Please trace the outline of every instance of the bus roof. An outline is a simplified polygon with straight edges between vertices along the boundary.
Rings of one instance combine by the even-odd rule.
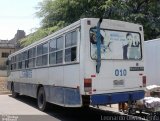
[[[37,45],[41,44],[48,41],[49,40],[53,38],[51,37],[57,37],[65,32],[70,30],[71,27],[73,29],[79,27],[81,25],[81,21],[85,21],[89,20],[93,21],[94,20],[98,21],[100,19],[98,18],[83,18],[79,20],[61,29],[43,38],[38,41],[35,42],[30,45],[27,46],[15,52],[10,55],[9,54],[9,58],[20,53],[25,51],[36,46]],[[116,20],[106,19],[105,20],[111,21],[109,22],[117,23],[117,22],[129,24],[141,26],[142,25],[127,22],[123,21]]]
[[[37,45],[38,45],[47,41],[51,39],[53,38],[51,37],[56,37],[60,35],[71,28],[74,28],[75,26],[75,28],[79,26],[80,26],[80,20],[75,22],[74,23],[67,26],[62,29],[59,30],[41,39],[23,48],[15,52],[8,56],[11,57],[22,52],[24,52],[24,51],[36,46]]]

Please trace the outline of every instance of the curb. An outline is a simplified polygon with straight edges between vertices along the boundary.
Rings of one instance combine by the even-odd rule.
[[[10,94],[12,93],[8,91],[6,92],[0,92],[0,95],[5,95]]]

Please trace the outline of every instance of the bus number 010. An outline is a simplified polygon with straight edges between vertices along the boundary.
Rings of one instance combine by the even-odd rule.
[[[126,76],[127,74],[127,70],[125,69],[116,69],[115,72],[115,76]]]

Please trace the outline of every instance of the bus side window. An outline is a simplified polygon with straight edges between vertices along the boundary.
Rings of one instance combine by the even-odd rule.
[[[77,31],[73,31],[73,32],[66,34],[65,41],[65,62],[68,62],[77,61]]]
[[[25,60],[25,68],[26,68],[30,67],[28,65],[28,60]]]
[[[37,53],[36,66],[46,66],[48,63],[48,41],[47,43],[43,43],[43,44],[37,46]]]
[[[35,58],[36,54],[35,56],[36,52],[36,48],[35,47],[30,49],[29,48],[28,55],[28,60],[29,58],[28,63],[28,68],[36,67],[35,66]]]

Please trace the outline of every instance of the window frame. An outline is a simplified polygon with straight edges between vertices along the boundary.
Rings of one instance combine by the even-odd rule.
[[[8,57],[10,53],[8,52],[2,52],[1,54],[1,58],[8,58]]]
[[[49,51],[49,64],[50,66],[59,65],[63,65],[64,63],[64,43],[65,39],[64,34],[61,35],[55,38],[50,39],[49,42],[49,49],[50,47],[50,43],[53,41],[55,41],[56,46],[56,50],[50,51],[50,48]],[[59,38],[63,38],[63,42],[62,45],[63,43],[62,48],[58,49],[57,48],[57,41]],[[61,52],[62,50],[62,63],[57,63],[57,54],[59,52]],[[56,63],[50,63],[50,55],[55,53],[56,59],[55,58],[56,62]]]
[[[34,68],[36,67],[36,47],[33,47],[29,49],[28,52],[28,68],[31,68],[29,69]],[[33,66],[30,67],[29,65],[29,61],[32,60],[33,62]],[[30,52],[29,54],[30,50],[32,52],[32,56],[30,56]]]
[[[11,71],[17,70],[17,65],[16,60],[17,56],[16,58],[17,55],[15,55],[11,57]]]
[[[23,57],[22,53],[19,53],[18,55],[17,53],[18,59],[17,63],[18,67],[17,69],[20,70],[22,69],[22,57]],[[19,68],[19,63],[21,63],[21,68]]]
[[[79,55],[78,55],[80,43],[79,42],[79,37],[78,30],[80,29],[76,28],[78,29],[75,29],[66,33],[65,36],[65,41],[64,54],[64,60],[65,64],[70,64],[75,63],[79,61],[79,57],[78,59]],[[66,61],[66,54],[65,54],[67,49],[71,49],[72,51],[72,48],[76,48],[76,60],[74,61],[73,62],[70,58],[70,61]],[[66,47],[66,38],[67,34],[71,34],[71,45]],[[73,33],[76,32],[76,37],[77,41],[76,39],[76,44],[72,45],[72,40],[73,38],[72,33]],[[70,53],[72,54],[72,52]],[[73,55],[71,55],[71,56],[72,56]]]
[[[36,48],[36,58],[35,62],[36,61],[35,63],[35,67],[44,67],[49,65],[48,61],[48,57],[49,53],[48,55],[49,51],[49,41],[47,41],[45,42],[40,44],[36,46],[37,50]],[[46,56],[47,54],[47,63],[48,64],[44,65],[43,64],[43,56]],[[43,45],[44,45],[47,44],[47,53],[43,53]],[[42,53],[41,54],[37,54],[38,52],[38,46],[42,46]],[[38,58],[40,58],[41,56],[42,60],[41,58],[42,61],[39,66],[37,63],[39,59],[37,59]]]

